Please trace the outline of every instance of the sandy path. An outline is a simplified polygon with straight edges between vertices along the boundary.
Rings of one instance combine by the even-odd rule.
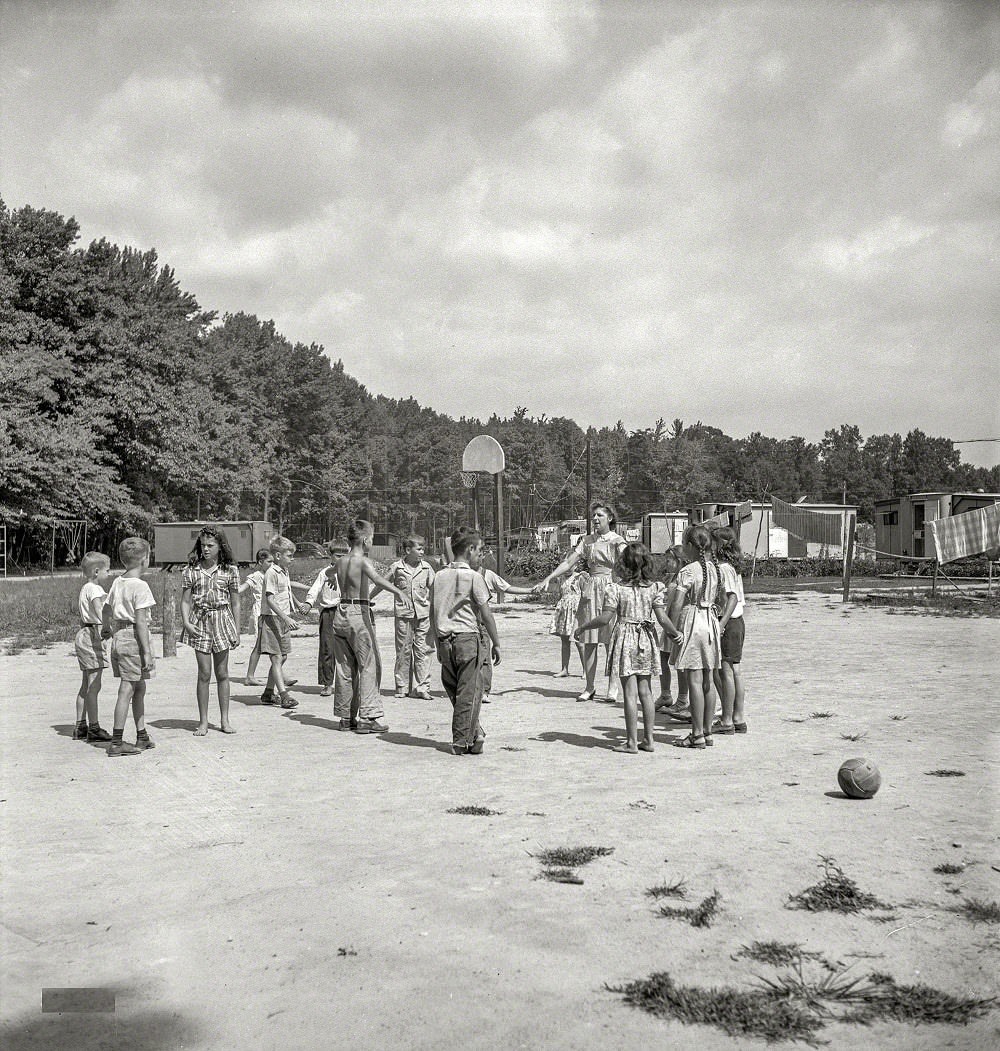
[[[660,730],[656,754],[622,757],[607,748],[624,730],[620,708],[572,700],[581,683],[552,677],[559,653],[544,611],[518,606],[500,616],[505,658],[485,720],[490,735],[482,758],[450,756],[448,702],[385,699],[392,732],[378,739],[333,732],[332,702],[306,690],[295,714],[257,706],[257,690],[235,688],[236,737],[194,738],[193,659],[188,649],[160,665],[147,705],[156,750],[133,759],[108,760],[101,750],[68,739],[78,673],[69,647],[1,659],[4,879],[3,1045],[8,1049],[489,1048],[747,1047],[714,1029],[666,1023],[628,1007],[602,987],[665,969],[686,982],[747,984],[770,969],[731,956],[754,939],[794,940],[843,962],[874,953],[860,964],[964,994],[996,994],[997,927],[974,926],[948,910],[959,896],[1000,899],[996,832],[997,734],[983,711],[996,700],[999,622],[937,618],[842,606],[834,596],[761,597],[748,616],[749,734],[694,754],[664,746],[677,731]],[[818,855],[833,855],[862,887],[897,905],[895,922],[787,910],[784,899],[819,878]],[[961,1048],[997,1046],[999,1012],[968,1027],[834,1026],[822,1033],[838,1048]],[[683,876],[693,903],[718,887],[723,911],[708,931],[655,917],[644,888]],[[537,881],[539,848],[585,844],[613,846],[614,854],[582,869],[583,887]],[[118,1015],[41,1015],[41,987],[114,986]],[[869,755],[883,770],[883,789],[870,803],[834,798],[838,763],[850,755]],[[292,673],[313,683],[316,638],[297,638]],[[448,807],[474,803],[504,812],[492,818],[449,815]],[[944,860],[970,863],[958,878],[934,875],[932,866]],[[109,725],[114,687],[105,685],[102,720]],[[964,770],[963,778],[927,777],[941,766]],[[391,649],[391,624],[378,621],[384,652]],[[858,745],[840,740],[847,731],[868,734]]]

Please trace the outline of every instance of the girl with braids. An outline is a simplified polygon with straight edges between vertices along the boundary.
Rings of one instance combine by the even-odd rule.
[[[720,639],[719,620],[714,605],[720,581],[719,571],[711,560],[711,537],[705,526],[696,525],[686,528],[683,539],[684,553],[689,562],[678,574],[668,614],[669,621],[678,625],[681,638],[673,663],[679,674],[687,677],[693,731],[685,738],[673,743],[680,747],[703,749],[712,743],[712,713],[708,708],[713,682],[713,671],[720,667]]]
[[[635,754],[640,750],[650,752],[654,750],[653,735],[655,713],[650,684],[652,676],[659,672],[659,647],[654,623],[658,618],[672,637],[679,634],[663,613],[664,584],[654,579],[652,558],[644,544],[632,542],[623,549],[615,564],[615,580],[605,587],[602,613],[582,622],[574,635],[579,640],[589,631],[615,622],[608,658],[608,675],[620,678],[625,703],[626,741],[614,747],[614,751]],[[638,707],[641,702],[643,716],[643,740],[638,742]]]
[[[181,614],[183,625],[181,640],[194,648],[198,669],[196,694],[199,716],[195,736],[206,736],[208,731],[209,690],[213,669],[215,674],[220,712],[220,730],[228,735],[236,732],[229,721],[230,687],[228,666],[230,650],[240,645],[240,577],[225,532],[213,526],[204,526],[199,533],[182,578]]]
[[[740,566],[742,555],[737,535],[733,529],[723,528],[717,532],[717,550],[725,599],[720,616],[721,646],[721,678],[720,694],[722,702],[721,719],[713,724],[713,730],[723,735],[747,732],[744,710],[744,688],[740,668],[745,635],[743,615],[745,598]]]

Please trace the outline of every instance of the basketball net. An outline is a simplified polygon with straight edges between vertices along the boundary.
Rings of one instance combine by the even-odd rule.
[[[464,487],[471,489],[477,486],[479,476],[479,472],[474,471],[470,472],[463,471],[460,472],[462,481]]]

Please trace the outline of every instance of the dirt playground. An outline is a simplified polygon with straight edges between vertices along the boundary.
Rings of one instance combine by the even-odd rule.
[[[316,628],[308,625],[295,638],[291,668],[301,706],[292,713],[258,705],[259,690],[234,684],[234,736],[195,738],[194,657],[186,647],[159,665],[146,702],[155,751],[112,761],[101,748],[71,740],[77,669],[70,644],[0,658],[3,840],[2,1045],[7,1051],[395,1048],[507,1049],[763,1048],[763,1040],[655,1016],[627,1003],[613,988],[663,970],[684,986],[750,988],[784,970],[739,955],[756,940],[795,943],[855,975],[875,971],[963,996],[997,996],[999,926],[963,913],[963,902],[1000,900],[997,794],[1000,621],[904,614],[841,603],[837,596],[806,592],[756,598],[747,609],[747,735],[722,738],[702,753],[669,747],[685,730],[660,724],[655,754],[619,755],[609,748],[625,734],[621,707],[574,701],[583,680],[557,678],[558,640],[548,635],[549,610],[515,603],[497,615],[504,657],[484,719],[489,739],[479,758],[450,755],[450,708],[435,677],[431,702],[391,697],[392,620],[377,622],[388,673],[383,684],[389,733],[373,738],[336,732],[332,702],[315,687]],[[961,1025],[830,1021],[816,1036],[834,1048],[990,1048],[1000,1045],[1000,1010]],[[888,907],[847,914],[788,908],[789,897],[821,880],[823,855]],[[690,907],[719,891],[718,911],[708,927],[662,916],[647,889],[682,882]],[[849,801],[838,792],[836,769],[851,756],[868,756],[882,770],[882,790],[870,801]],[[113,989],[115,1013],[41,1012],[42,989]],[[543,850],[584,845],[613,849],[575,871],[582,885],[541,880]],[[108,672],[101,701],[102,724],[110,728],[115,685]],[[493,815],[449,813],[455,807],[486,807]]]

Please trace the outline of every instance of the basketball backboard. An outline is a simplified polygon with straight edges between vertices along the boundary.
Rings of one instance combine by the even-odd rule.
[[[463,453],[462,468],[463,472],[481,472],[495,475],[505,470],[505,454],[498,441],[489,435],[479,435],[472,439],[467,445]]]

